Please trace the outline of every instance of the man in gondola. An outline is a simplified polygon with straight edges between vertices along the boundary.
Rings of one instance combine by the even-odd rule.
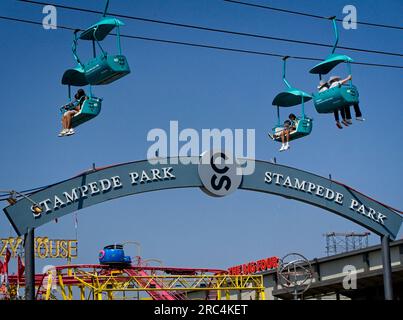
[[[346,79],[342,79],[338,76],[334,76],[330,77],[328,82],[329,84],[329,88],[332,88],[338,86],[345,85],[348,81],[352,80],[352,75],[349,75]],[[356,120],[360,121],[364,121],[365,120],[362,116],[362,114],[358,103],[354,103],[353,106],[356,117]],[[348,106],[344,108],[344,111],[347,124],[352,124],[351,112],[350,111],[350,106]]]

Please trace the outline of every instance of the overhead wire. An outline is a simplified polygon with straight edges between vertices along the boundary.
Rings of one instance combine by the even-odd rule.
[[[313,18],[322,19],[328,19],[328,17],[318,15],[305,12],[289,10],[290,9],[279,8],[266,5],[257,4],[253,3],[235,0],[222,0],[226,2],[227,2],[241,5],[246,6],[258,8],[285,13],[304,16]],[[362,21],[356,21],[357,24],[375,27],[393,29],[399,30],[403,30],[402,26],[389,25],[385,24],[377,23]],[[337,19],[336,17],[336,21],[341,22],[343,22],[343,19]],[[21,0],[19,1],[23,1],[25,0]]]
[[[115,13],[109,13],[113,16],[128,19],[171,26],[205,31],[226,34],[254,38],[291,43],[314,46],[331,48],[334,45],[304,40],[292,39],[288,38],[271,36],[267,35],[243,32],[224,29],[213,28],[204,26],[180,23],[170,21],[140,17]],[[18,0],[21,2],[39,5],[51,5],[58,8],[75,11],[97,14],[101,14],[104,12],[95,10],[83,8],[69,6],[40,1],[30,0]],[[403,57],[402,53],[361,48],[338,46],[338,48],[350,51],[364,52],[366,53],[392,56]]]
[[[137,20],[157,23],[202,30],[252,37],[311,45],[330,47],[330,45],[299,40],[274,37],[228,30],[218,29],[192,25],[183,24],[158,20],[117,14],[113,14],[114,16]],[[251,54],[279,57],[283,57],[283,54],[225,47],[195,43],[179,41],[122,34],[120,37],[171,44],[182,45],[228,51]],[[328,19],[328,18],[316,15],[277,8],[232,0],[225,0],[223,1],[263,8],[287,13],[296,14],[323,19]],[[347,47],[339,47],[339,48],[356,51],[363,51],[371,53],[383,54],[388,55],[403,56],[402,54],[390,52],[381,51]],[[0,19],[36,25],[42,25],[42,23],[30,20],[12,17],[0,16]],[[354,62],[354,64],[370,66],[394,68],[402,69],[403,66],[392,65],[360,62]],[[87,9],[77,8],[54,4],[55,7],[86,12],[96,13],[98,14],[103,12]],[[359,24],[396,29],[403,29],[402,27],[378,24],[360,21]],[[30,189],[18,192],[26,196],[51,186],[51,185]],[[290,58],[315,61],[322,61],[322,59],[309,57],[297,56],[290,56]],[[46,5],[51,3],[46,3],[37,1],[25,0],[18,0],[23,2]],[[61,25],[57,25],[57,28],[74,31],[79,29]],[[0,201],[8,200],[9,194],[0,194]],[[338,22],[343,20],[336,19]],[[400,213],[398,210],[394,209]]]
[[[265,56],[280,57],[286,56],[284,54],[262,51],[235,48],[190,42],[172,40],[168,39],[156,38],[123,34],[119,34],[123,38],[127,38],[155,42],[178,45],[211,49],[232,52]],[[356,61],[351,63],[357,65],[362,65],[366,66],[388,68],[399,69],[403,69],[403,66],[399,65],[362,62]],[[42,26],[42,23],[40,22],[30,20],[11,17],[4,16],[0,16],[0,19]],[[299,60],[320,61],[324,60],[320,58],[303,56],[289,55],[289,57],[295,59]],[[77,30],[82,31],[82,29],[75,28],[61,25],[58,24],[58,28],[66,30],[76,31]],[[116,34],[112,33],[110,34],[116,36]]]

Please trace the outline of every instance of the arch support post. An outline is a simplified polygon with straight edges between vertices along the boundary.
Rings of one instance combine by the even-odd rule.
[[[387,300],[393,300],[393,296],[392,273],[391,263],[390,250],[390,241],[389,236],[385,235],[381,235],[381,248],[382,256],[383,272],[384,294],[384,299]]]
[[[35,251],[34,232],[34,228],[29,228],[27,233],[24,236],[24,240],[25,262],[25,300],[35,300]]]

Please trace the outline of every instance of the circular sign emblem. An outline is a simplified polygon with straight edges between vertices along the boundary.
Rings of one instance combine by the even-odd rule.
[[[202,190],[211,196],[222,197],[230,194],[236,190],[240,185],[242,181],[242,175],[237,175],[237,170],[240,166],[222,151],[212,151],[208,152],[204,152],[201,156],[200,162],[198,166],[198,170],[199,176],[203,184]]]

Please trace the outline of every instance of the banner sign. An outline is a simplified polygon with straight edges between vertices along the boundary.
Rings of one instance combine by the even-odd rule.
[[[35,237],[35,254],[36,258],[44,259],[47,258],[60,258],[67,259],[76,258],[78,253],[78,244],[77,240],[55,239],[50,239],[47,237]],[[18,253],[23,252],[23,239],[19,237],[0,238],[0,256],[6,256],[7,247],[10,250],[12,259],[13,258],[17,257]]]
[[[262,259],[244,264],[228,268],[228,271],[230,275],[244,275],[253,274],[266,271],[268,270],[275,269],[278,267],[279,258],[274,256],[264,259]]]
[[[209,195],[220,197],[225,196],[238,189],[262,192],[300,201],[334,213],[359,224],[379,235],[387,235],[395,239],[403,221],[402,216],[390,208],[342,184],[314,174],[294,168],[262,161],[248,160],[243,161],[255,161],[255,169],[252,174],[242,175],[235,174],[236,170],[230,166],[219,167],[212,163],[197,164],[194,157],[165,158],[162,163],[152,164],[147,160],[122,164],[84,173],[78,176],[50,186],[31,195],[30,199],[42,207],[43,213],[38,213],[33,210],[31,202],[24,198],[20,199],[16,204],[6,207],[4,211],[17,233],[21,235],[27,232],[28,228],[36,228],[55,219],[93,205],[120,197],[152,191],[177,188],[199,187]],[[212,155],[212,159],[224,157],[222,153]]]

